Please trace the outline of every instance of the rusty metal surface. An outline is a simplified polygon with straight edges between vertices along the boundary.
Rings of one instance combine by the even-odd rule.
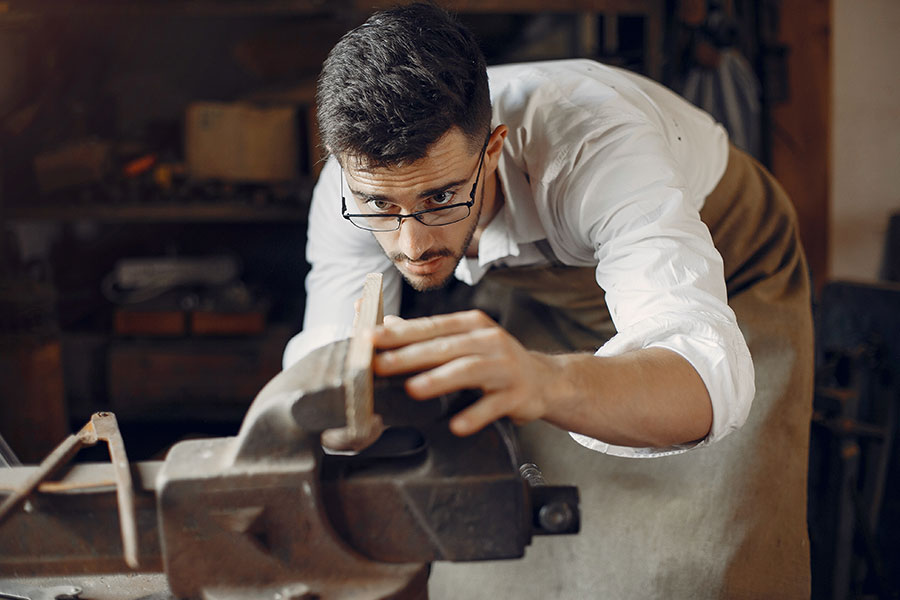
[[[80,493],[108,488],[113,489],[116,483],[112,465],[108,463],[78,463],[72,465],[61,474],[58,480],[42,482],[37,488],[37,492],[50,493]],[[143,461],[131,464],[134,489],[138,492],[155,492],[155,479],[162,466],[163,461]],[[19,488],[40,468],[27,465],[0,471],[0,494],[7,494]]]
[[[308,598],[358,600],[423,598],[430,560],[477,560],[521,557],[533,534],[577,532],[578,525],[577,491],[572,487],[529,486],[519,473],[520,460],[509,424],[500,422],[467,439],[450,435],[446,420],[477,397],[466,392],[426,402],[410,402],[399,379],[374,381],[374,408],[390,429],[377,443],[354,457],[324,455],[319,440],[322,430],[346,426],[345,341],[325,347],[273,379],[258,395],[236,437],[186,441],[173,446],[164,463],[138,463],[130,467],[134,480],[136,558],[145,572],[164,571],[173,597],[215,600]],[[0,528],[0,577],[48,574],[113,573],[127,571],[116,515],[118,465],[77,465],[56,482],[43,482],[30,500],[30,510],[16,511]],[[41,468],[21,467],[0,470],[0,496],[33,480]]]
[[[95,443],[96,439],[92,424],[89,423],[77,433],[69,436],[52,451],[21,485],[22,486],[16,489],[0,503],[0,525],[23,504],[28,497],[44,480],[55,472],[71,459],[85,444]]]
[[[165,569],[173,592],[180,597],[198,597],[207,592],[222,598],[228,589],[247,594],[276,585],[304,584],[323,598],[386,598],[403,590],[423,565],[384,565],[365,560],[336,536],[325,518],[318,493],[317,466],[312,453],[320,450],[293,444],[294,455],[280,456],[279,460],[262,463],[222,461],[234,439],[186,441],[174,447],[159,476],[158,500]]]
[[[156,482],[164,565],[173,593],[181,597],[259,597],[260,590],[274,590],[280,586],[303,585],[320,598],[349,599],[391,598],[404,592],[426,567],[422,561],[402,564],[379,563],[365,558],[338,536],[327,518],[320,493],[319,466],[323,454],[318,439],[323,429],[345,425],[344,417],[328,423],[327,415],[338,415],[345,406],[345,382],[334,366],[342,364],[348,348],[345,340],[306,358],[278,376],[258,394],[237,437],[183,442],[172,448]],[[293,417],[292,406],[309,401],[324,409],[302,422]]]
[[[139,565],[138,552],[138,537],[134,501],[134,491],[129,462],[126,453],[124,443],[115,415],[109,412],[94,413],[90,420],[95,430],[97,439],[107,442],[116,485],[117,502],[124,557],[126,563],[133,569],[137,569]]]
[[[21,463],[18,459],[1,434],[0,435],[0,468],[7,467],[20,466]]]
[[[48,456],[0,505],[0,525],[50,476],[56,472],[70,460],[83,447],[93,445],[101,440],[107,442],[112,462],[117,498],[120,529],[125,562],[133,569],[138,568],[138,539],[133,486],[129,464],[123,441],[115,415],[109,412],[100,412],[94,414],[86,425],[77,433],[69,436],[51,452]]]
[[[78,598],[82,592],[81,588],[77,586],[67,585],[60,585],[49,587],[36,587],[32,585],[18,582],[0,582],[0,598],[15,600],[69,600]]]
[[[125,563],[119,524],[116,493],[113,485],[72,492],[37,494],[28,501],[27,510],[18,511],[0,526],[0,577],[20,577],[44,575],[63,575],[130,572],[130,567]],[[137,529],[137,555],[143,572],[162,571],[161,553],[154,492],[135,493],[135,513]]]
[[[120,575],[94,575],[55,577],[23,578],[12,580],[0,578],[0,598],[4,598],[3,594],[17,590],[37,590],[44,593],[63,588],[77,588],[81,591],[77,596],[78,600],[176,600],[169,591],[165,575],[161,573],[153,574],[132,573]],[[38,596],[35,600],[39,600],[42,596]]]

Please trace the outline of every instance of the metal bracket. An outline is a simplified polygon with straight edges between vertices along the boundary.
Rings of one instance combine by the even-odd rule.
[[[114,470],[124,555],[125,562],[133,569],[138,568],[137,524],[135,515],[133,482],[123,440],[114,414],[110,412],[98,412],[93,415],[88,423],[77,433],[70,435],[51,452],[41,463],[37,471],[28,479],[0,505],[0,524],[34,492],[40,484],[68,462],[82,447],[95,445],[100,440],[107,442]]]
[[[0,435],[0,467],[10,467],[21,466],[20,462],[1,434]]]
[[[36,588],[11,582],[0,582],[0,599],[15,600],[66,600],[77,599],[82,592],[81,588],[74,586],[58,586],[50,588]]]

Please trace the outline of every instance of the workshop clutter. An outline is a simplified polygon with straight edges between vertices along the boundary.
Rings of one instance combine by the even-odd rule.
[[[114,332],[119,336],[176,337],[190,335],[211,335],[238,336],[263,334],[265,328],[268,303],[247,287],[240,279],[240,266],[237,258],[227,255],[191,256],[124,258],[119,260],[103,282],[104,296],[116,305],[113,322]]]
[[[217,144],[222,150],[215,152],[209,150],[215,143],[206,141],[190,165],[176,158],[173,151],[153,151],[138,142],[116,143],[95,138],[84,138],[39,154],[34,159],[35,182],[40,199],[39,205],[51,211],[58,209],[64,215],[82,209],[84,217],[105,216],[104,208],[126,211],[117,213],[123,219],[156,217],[168,220],[180,217],[179,213],[127,212],[131,207],[143,211],[157,207],[210,207],[210,218],[230,214],[214,210],[226,206],[279,207],[304,210],[311,191],[311,180],[299,173],[292,155],[274,162],[254,150],[254,159],[246,163],[241,162],[244,151],[231,149],[228,144]],[[261,136],[249,136],[255,140],[248,147],[252,149],[266,145]],[[27,200],[12,200],[13,211],[22,204]],[[283,137],[297,137],[292,134]]]
[[[184,120],[184,154],[188,173],[192,179],[238,183],[277,184],[307,178],[315,179],[321,166],[321,157],[316,119],[315,96],[315,78],[284,87],[260,90],[247,94],[233,102],[209,101],[193,101],[186,109]]]
[[[13,452],[21,461],[39,461],[68,431],[67,412],[65,403],[59,326],[57,310],[57,291],[51,283],[38,278],[21,258],[7,233],[0,228],[0,454],[6,455],[6,460],[0,460],[0,468]]]
[[[311,84],[305,84],[286,90],[258,92],[234,101],[193,101],[186,105],[180,118],[149,124],[143,133],[132,139],[113,139],[95,135],[73,137],[41,149],[32,158],[35,191],[45,209],[55,207],[69,212],[84,208],[88,218],[92,209],[139,207],[143,209],[162,206],[217,206],[278,207],[305,211],[314,179],[321,165]],[[22,205],[34,204],[26,198],[31,194],[20,194]],[[124,212],[122,219],[135,216]]]
[[[112,127],[122,117],[114,112],[95,114],[28,146],[16,156],[21,166],[15,178],[3,177],[3,211],[14,220],[38,219],[50,223],[54,233],[47,235],[58,299],[59,340],[43,354],[20,352],[7,358],[8,381],[36,396],[70,406],[73,419],[98,410],[115,410],[125,424],[150,419],[173,421],[238,420],[257,391],[281,369],[281,355],[302,307],[303,269],[296,269],[296,234],[302,232],[318,162],[314,123],[313,83],[289,86],[231,98],[190,96],[128,127]],[[24,382],[20,374],[31,363],[40,365],[40,376]],[[2,327],[5,314],[0,311],[0,342],[12,338]],[[3,431],[3,436],[18,451],[19,439]],[[56,442],[63,431],[54,425],[52,439]],[[50,414],[67,416],[63,409],[54,409]]]
[[[247,94],[233,102],[209,101],[193,101],[186,109],[184,120],[184,154],[188,173],[193,180],[209,180],[233,183],[250,183],[275,185],[300,179],[315,179],[321,167],[322,158],[316,121],[315,94],[315,79],[305,79],[289,86],[260,90]]]
[[[106,179],[111,168],[112,152],[113,148],[110,142],[94,138],[86,138],[67,143],[37,155],[34,160],[34,169],[39,190],[44,195],[63,189],[101,183]]]
[[[102,282],[104,297],[114,304],[112,319],[113,336],[109,344],[107,362],[107,390],[110,408],[124,416],[144,418],[157,412],[188,417],[212,406],[220,414],[238,414],[280,367],[280,355],[289,335],[286,328],[269,322],[269,302],[264,292],[243,281],[241,260],[231,254],[203,254],[120,258]]]
[[[288,106],[258,107],[248,103],[196,102],[188,106],[185,122],[185,155],[188,172],[194,179],[216,179],[226,181],[271,182],[291,181],[297,177],[299,147],[295,109]]]

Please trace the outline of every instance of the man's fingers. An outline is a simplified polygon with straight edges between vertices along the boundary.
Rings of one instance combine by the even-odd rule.
[[[443,315],[390,322],[386,320],[384,326],[376,329],[374,341],[377,348],[394,348],[443,336],[453,335],[491,326],[496,324],[483,312],[476,310]]]
[[[507,382],[508,370],[501,368],[497,360],[476,356],[465,356],[443,364],[432,369],[416,375],[407,380],[406,389],[411,397],[421,400],[433,398],[464,389],[479,389],[487,392],[504,387]]]
[[[529,371],[532,367],[521,345],[481,311],[468,311],[459,313],[402,321],[386,320],[384,326],[375,329],[373,339],[375,346],[381,350],[372,360],[376,374],[385,376],[416,372],[406,383],[407,394],[416,399],[425,400],[464,389],[479,389],[485,394],[480,400],[450,420],[450,429],[457,435],[471,435],[504,415],[525,422],[541,417],[543,409],[539,402],[531,402],[520,388],[523,381],[535,375]]]
[[[477,432],[498,419],[507,415],[509,405],[505,393],[497,393],[493,394],[487,394],[476,402],[453,417],[450,421],[449,425],[451,432],[458,436],[467,436]]]
[[[415,342],[398,348],[381,352],[375,356],[373,363],[376,374],[386,376],[432,368],[465,356],[474,356],[488,353],[493,346],[493,338],[498,334],[492,329],[482,329],[459,334],[447,335],[419,342]]]

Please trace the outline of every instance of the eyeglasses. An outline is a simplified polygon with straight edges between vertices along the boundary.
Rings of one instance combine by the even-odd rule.
[[[425,226],[442,226],[456,223],[465,219],[470,215],[471,208],[474,204],[478,182],[482,168],[486,149],[490,136],[488,136],[481,150],[475,181],[469,194],[469,201],[416,211],[409,214],[383,214],[367,213],[353,214],[347,212],[346,202],[343,190],[343,171],[341,167],[341,183],[342,217],[361,229],[377,232],[386,232],[395,231],[399,229],[403,219],[414,218]]]

